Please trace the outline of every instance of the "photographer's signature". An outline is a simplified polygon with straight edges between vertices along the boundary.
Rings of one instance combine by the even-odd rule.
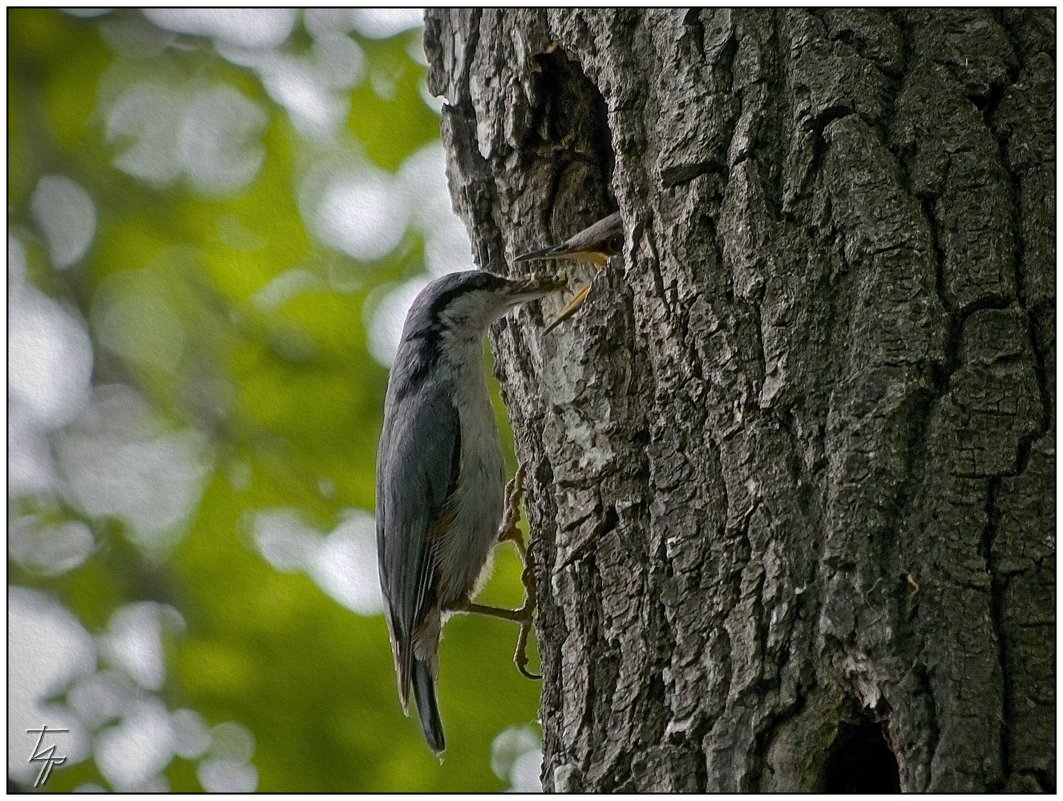
[[[67,756],[57,756],[56,751],[58,746],[54,744],[46,748],[45,737],[51,735],[70,732],[68,729],[62,729],[50,728],[45,725],[37,729],[27,729],[27,734],[39,734],[33,753],[27,762],[34,763],[43,763],[35,781],[34,787],[43,787],[50,777],[52,770],[55,766],[64,764],[67,760]]]

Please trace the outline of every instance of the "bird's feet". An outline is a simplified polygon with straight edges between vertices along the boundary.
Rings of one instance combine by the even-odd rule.
[[[518,610],[505,609],[467,602],[453,611],[479,614],[511,621],[519,624],[520,628],[514,658],[515,665],[520,673],[527,678],[534,680],[541,679],[542,675],[530,672],[527,668],[529,660],[527,654],[527,644],[533,621],[534,605],[533,595],[529,595],[523,607]],[[525,583],[526,589],[529,584]]]
[[[522,610],[528,610],[529,621],[536,607],[537,595],[535,579],[534,560],[529,547],[526,546],[518,526],[520,519],[520,504],[525,492],[524,481],[526,473],[526,465],[520,464],[513,478],[506,486],[506,499],[503,520],[498,536],[499,544],[510,540],[514,544],[522,560],[523,568],[521,579],[526,591],[526,599]],[[524,632],[525,642],[528,634]]]
[[[503,517],[498,533],[498,543],[512,541],[517,549],[523,561],[525,561],[526,549],[521,532],[518,527],[520,519],[520,506],[525,490],[523,483],[526,472],[526,465],[520,464],[512,480],[506,485],[505,494],[505,503]]]
[[[530,672],[527,668],[528,663],[527,646],[537,602],[537,595],[533,556],[525,545],[518,525],[520,518],[520,505],[525,489],[523,483],[527,467],[521,464],[506,488],[504,516],[498,534],[498,543],[512,542],[520,555],[523,565],[521,580],[526,592],[525,602],[519,610],[501,609],[468,602],[459,611],[481,614],[517,622],[520,626],[514,660],[519,672],[528,679],[540,679],[541,675]]]
[[[537,606],[537,591],[534,568],[534,557],[531,551],[527,550],[524,557],[524,567],[521,578],[526,594],[525,603],[519,611],[522,615],[514,657],[514,661],[519,672],[527,678],[534,680],[542,678],[541,674],[532,673],[527,670],[528,659],[527,654],[527,644],[533,621],[533,615]]]

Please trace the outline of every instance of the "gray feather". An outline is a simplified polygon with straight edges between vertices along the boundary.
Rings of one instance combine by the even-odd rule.
[[[437,386],[427,385],[414,390],[417,402],[409,404],[417,413],[390,416],[386,421],[381,440],[378,476],[389,475],[398,479],[382,483],[377,479],[377,538],[379,565],[385,596],[385,607],[393,637],[400,696],[406,709],[409,690],[413,639],[433,605],[435,586],[428,534],[446,501],[453,466],[460,442],[459,416],[450,395]],[[399,375],[389,385],[388,396],[410,391],[403,385],[403,376]]]

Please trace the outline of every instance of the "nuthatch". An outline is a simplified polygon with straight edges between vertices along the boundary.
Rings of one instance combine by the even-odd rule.
[[[512,611],[473,604],[493,545],[512,538],[524,557],[524,545],[515,527],[519,485],[510,499],[509,529],[499,533],[506,496],[504,458],[484,375],[482,339],[491,323],[516,305],[539,298],[564,285],[561,278],[511,280],[480,271],[453,273],[431,283],[418,295],[408,313],[387,388],[383,429],[378,450],[376,519],[379,572],[403,709],[406,714],[411,683],[427,744],[437,753],[445,749],[444,736],[435,694],[439,640],[444,617],[453,612],[477,612],[522,622],[519,655],[530,627],[532,594],[522,610]]]
[[[620,252],[623,246],[623,223],[619,212],[615,212],[577,233],[567,240],[559,244],[519,255],[514,259],[514,263],[540,259],[548,260],[567,259],[590,262],[599,270],[606,266],[610,258]],[[575,313],[583,303],[592,285],[588,283],[579,289],[572,299],[552,322],[545,327],[544,334],[552,330]]]

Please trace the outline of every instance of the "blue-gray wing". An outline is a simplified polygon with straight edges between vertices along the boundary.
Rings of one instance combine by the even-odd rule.
[[[402,386],[389,387],[388,415],[385,421],[378,452],[377,479],[377,540],[380,578],[393,646],[401,701],[407,707],[414,639],[428,612],[434,609],[438,582],[429,541],[446,526],[447,502],[456,482],[460,458],[460,420],[451,394],[438,385],[425,382],[410,392],[401,393]]]

